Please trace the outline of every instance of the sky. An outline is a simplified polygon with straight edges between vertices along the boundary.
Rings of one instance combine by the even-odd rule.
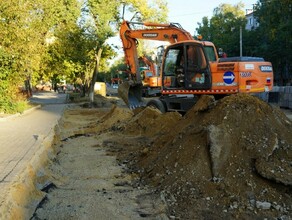
[[[167,0],[169,12],[168,17],[169,22],[178,23],[187,31],[192,35],[196,35],[195,29],[198,27],[197,23],[202,22],[202,18],[206,16],[210,19],[212,17],[214,8],[219,7],[219,5],[224,3],[234,5],[239,4],[240,0],[181,0]],[[119,36],[109,39],[107,43],[116,45],[121,48],[122,46],[121,39],[120,41]],[[241,0],[245,4],[244,9],[252,9],[257,0]],[[119,56],[123,56],[123,49],[118,50]],[[161,43],[157,42],[155,48],[159,43],[161,46]]]
[[[239,4],[240,0],[203,0],[168,0],[169,16],[169,21],[172,22],[179,23],[182,27],[193,35],[195,34],[195,29],[198,27],[197,22],[201,22],[203,17],[207,16],[209,19],[212,17],[214,8],[218,7],[221,4],[225,3],[233,5]],[[252,9],[257,0],[242,0],[245,6],[244,9]]]

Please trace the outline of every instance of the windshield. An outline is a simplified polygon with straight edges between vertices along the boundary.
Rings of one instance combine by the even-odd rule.
[[[207,64],[202,48],[197,46],[198,45],[188,45],[186,46],[187,56],[187,68],[204,69],[206,68]]]

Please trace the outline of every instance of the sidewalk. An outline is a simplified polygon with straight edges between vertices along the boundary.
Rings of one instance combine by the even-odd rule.
[[[29,111],[22,115],[18,115],[14,117],[9,117],[5,120],[0,120],[0,207],[4,202],[7,189],[12,184],[14,179],[23,171],[32,158],[34,154],[41,146],[43,141],[49,136],[53,137],[52,132],[54,132],[54,128],[60,118],[65,107],[66,98],[66,94],[48,93],[40,93],[33,96],[34,101],[42,105]],[[40,96],[42,98],[41,102],[37,102]]]

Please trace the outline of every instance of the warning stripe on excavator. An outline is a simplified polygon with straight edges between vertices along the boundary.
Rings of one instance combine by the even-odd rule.
[[[218,89],[214,90],[216,89],[212,90],[162,90],[162,94],[225,94],[238,93],[238,90],[236,89],[226,90]]]

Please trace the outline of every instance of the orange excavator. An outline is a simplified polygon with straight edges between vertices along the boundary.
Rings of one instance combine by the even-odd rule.
[[[158,108],[161,112],[172,111],[185,112],[195,104],[199,96],[205,94],[220,96],[238,93],[257,93],[271,90],[273,85],[273,70],[271,62],[266,62],[263,58],[253,57],[242,57],[218,58],[217,50],[212,42],[194,40],[190,33],[184,30],[179,24],[173,23],[168,24],[146,23],[123,21],[120,28],[120,37],[122,41],[125,57],[125,61],[132,76],[130,80],[123,83],[119,88],[118,92],[120,96],[131,109],[141,106],[149,105]],[[138,39],[145,40],[150,40],[165,41],[171,43],[165,49],[162,61],[160,76],[162,80],[161,91],[161,96],[157,99],[152,99],[146,104],[142,98],[142,80],[139,71],[139,65],[137,53],[137,47]]]
[[[142,56],[140,57],[139,58],[139,63],[142,63],[143,66],[140,66],[140,72],[142,80],[143,87],[142,88],[142,94],[143,98],[145,95],[146,97],[151,96],[155,96],[161,93],[161,78],[157,73],[157,71],[154,62],[150,61],[146,56]]]

